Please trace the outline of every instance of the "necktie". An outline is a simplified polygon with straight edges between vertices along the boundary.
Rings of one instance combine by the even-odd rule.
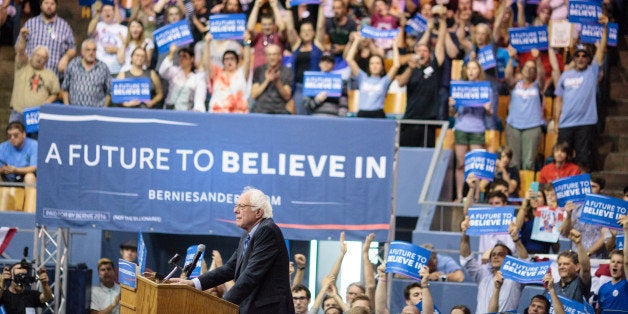
[[[250,238],[250,234],[247,234],[247,237],[245,239],[242,251],[242,255],[244,255],[246,251],[251,237]]]

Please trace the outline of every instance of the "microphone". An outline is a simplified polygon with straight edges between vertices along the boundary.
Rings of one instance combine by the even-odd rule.
[[[178,253],[175,253],[175,254],[168,262],[169,265],[173,265],[174,267],[172,270],[166,277],[162,278],[161,277],[162,282],[166,282],[169,279],[175,274],[177,270],[181,270],[182,268],[177,264],[181,257]]]
[[[197,251],[191,263],[185,266],[184,267],[183,272],[186,278],[188,278],[196,266],[196,265],[205,249],[205,245],[203,244],[199,244],[197,248]]]
[[[177,253],[175,253],[175,254],[168,262],[169,265],[174,265],[178,267],[178,265],[176,265],[180,259],[182,257]]]

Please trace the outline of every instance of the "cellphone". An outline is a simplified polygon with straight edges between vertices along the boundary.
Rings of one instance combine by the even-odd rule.
[[[539,182],[535,181],[534,181],[530,183],[530,185],[529,189],[533,191],[534,192],[534,196],[533,194],[532,198],[536,198],[539,190]]]

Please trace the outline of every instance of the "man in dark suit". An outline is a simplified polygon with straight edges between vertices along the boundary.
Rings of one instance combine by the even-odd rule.
[[[246,187],[237,200],[234,209],[236,225],[246,231],[242,236],[237,250],[224,266],[208,272],[192,280],[184,280],[180,282],[201,290],[205,290],[231,280],[235,281],[234,286],[224,294],[223,298],[240,306],[240,313],[270,313],[275,314],[294,313],[294,309],[289,280],[289,257],[282,232],[272,219],[272,207],[268,197],[261,190]]]

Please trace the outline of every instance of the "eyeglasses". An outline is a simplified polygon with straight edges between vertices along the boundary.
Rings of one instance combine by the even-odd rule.
[[[586,54],[577,54],[573,57],[576,58],[588,58],[588,55]]]
[[[241,210],[247,207],[253,207],[253,205],[251,204],[235,204],[234,207],[235,208],[239,210]]]
[[[293,297],[293,300],[296,301],[307,300],[308,298],[304,296],[300,297]]]
[[[7,137],[10,138],[17,138],[22,134],[19,132],[15,133],[7,133]]]

